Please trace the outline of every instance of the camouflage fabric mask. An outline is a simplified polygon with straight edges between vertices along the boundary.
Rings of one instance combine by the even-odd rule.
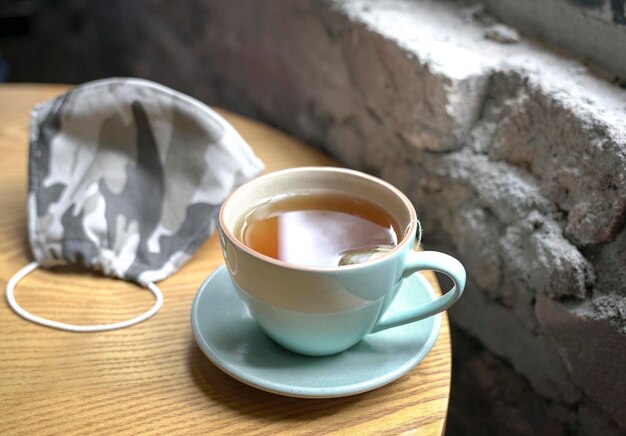
[[[187,96],[152,82],[136,79],[109,79],[78,86],[66,94],[35,107],[31,115],[28,206],[30,247],[36,261],[19,272],[7,286],[7,297],[12,307],[25,318],[50,326],[77,331],[109,330],[140,322],[158,311],[160,291],[152,284],[174,273],[215,229],[220,205],[232,189],[261,173],[262,165],[235,129],[207,106]],[[76,326],[42,319],[23,310],[13,299],[13,288],[20,279],[38,266],[49,267],[60,264],[77,264],[117,278],[133,281],[152,290],[158,301],[151,311],[122,325]]]

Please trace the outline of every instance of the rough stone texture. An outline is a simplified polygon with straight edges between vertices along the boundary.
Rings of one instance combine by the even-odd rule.
[[[538,297],[535,310],[543,331],[555,345],[570,373],[573,381],[602,408],[610,413],[622,427],[626,427],[626,403],[623,398],[626,387],[626,365],[623,360],[626,355],[626,342],[623,336],[613,328],[604,320],[598,320],[581,318],[574,310],[544,297]]]
[[[489,27],[485,30],[485,38],[501,43],[506,44],[511,44],[519,42],[520,38],[519,33],[515,29],[505,25],[499,23],[493,25]]]
[[[585,56],[618,76],[622,80],[626,80],[626,59],[623,55],[626,42],[626,31],[625,4],[624,0],[483,0],[489,11],[507,22],[519,27],[535,36]]]
[[[502,160],[525,169],[537,178],[544,193],[555,202],[557,207],[567,213],[567,225],[565,230],[572,239],[583,245],[610,242],[623,226],[626,213],[626,197],[624,193],[626,154],[624,147],[624,131],[611,132],[612,126],[603,123],[604,119],[585,116],[584,105],[568,107],[561,104],[558,94],[551,95],[552,90],[544,86],[526,86],[515,91],[502,106],[497,129],[490,152],[493,159]]]
[[[601,289],[615,296],[616,301],[621,298],[622,304],[626,304],[624,300],[626,296],[626,257],[626,230],[623,230],[612,242],[592,247],[584,251],[596,272],[596,288]],[[621,319],[625,318],[624,312],[621,312]],[[588,315],[593,316],[593,311],[590,311]],[[601,314],[602,310],[597,312]]]
[[[602,430],[619,424],[626,430],[623,407],[626,402],[624,366],[626,331],[626,91],[589,73],[582,63],[557,56],[523,37],[513,45],[485,39],[485,31],[496,23],[456,4],[423,0],[252,1],[236,0],[176,2],[155,1],[118,2],[62,0],[73,11],[70,15],[48,5],[33,25],[44,41],[55,40],[43,53],[40,69],[24,62],[41,48],[34,42],[2,42],[3,52],[21,80],[79,81],[111,74],[136,75],[156,80],[207,101],[260,118],[325,149],[347,165],[379,175],[397,185],[410,196],[423,223],[426,245],[457,254],[468,268],[470,280],[466,295],[450,313],[453,321],[521,375],[542,399],[531,408],[545,408],[543,422],[557,433],[574,426],[580,434],[608,434]],[[489,376],[505,378],[511,372],[485,360],[467,377],[479,379],[477,386],[490,392]],[[517,433],[531,430],[518,421]],[[66,27],[67,36],[59,35],[58,24]],[[520,387],[510,395],[525,395]]]
[[[458,305],[452,313],[456,324],[472,335],[480,339],[488,349],[511,362],[517,371],[527,377],[535,390],[545,397],[568,404],[573,404],[580,400],[580,392],[572,380],[566,366],[550,341],[544,336],[528,330],[516,316],[512,316],[511,311],[497,303],[489,301],[481,291],[469,281],[464,297],[464,303]]]
[[[453,435],[491,436],[496,435],[547,435],[551,436],[580,435],[586,434],[608,436],[617,436],[623,433],[616,424],[589,402],[585,402],[575,412],[537,394],[529,383],[517,373],[507,362],[487,351],[477,341],[466,334],[462,329],[453,326],[451,332],[454,345],[451,400],[446,434]]]

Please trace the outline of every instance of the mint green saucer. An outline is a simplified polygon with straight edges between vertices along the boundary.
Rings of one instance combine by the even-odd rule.
[[[434,345],[440,330],[441,314],[427,319],[368,335],[360,342],[348,350],[338,354],[324,357],[312,357],[296,354],[281,347],[262,332],[233,288],[226,269],[222,265],[209,276],[201,286],[193,302],[191,313],[191,321],[195,339],[205,355],[218,367],[229,375],[251,386],[274,393],[288,396],[310,398],[326,398],[353,395],[377,388],[396,380],[422,361]],[[408,307],[415,307],[433,300],[436,296],[431,286],[420,274],[415,274],[405,281],[389,310],[393,311]]]

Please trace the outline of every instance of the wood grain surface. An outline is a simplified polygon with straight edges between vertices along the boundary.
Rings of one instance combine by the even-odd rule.
[[[194,342],[189,321],[192,300],[202,280],[222,262],[218,240],[214,234],[179,272],[159,284],[165,298],[164,306],[152,319],[127,329],[101,333],[71,333],[42,327],[20,319],[4,302],[0,307],[0,433],[7,434],[182,434],[233,433],[246,434],[313,434],[346,433],[353,434],[443,434],[449,397],[451,362],[448,322],[444,313],[440,336],[433,350],[421,364],[395,382],[373,391],[349,397],[319,400],[288,398],[260,391],[230,378],[207,360]],[[64,91],[67,87],[47,85],[2,85],[0,90],[0,284],[2,291],[12,274],[31,260],[26,231],[27,129],[31,107]],[[149,292],[133,284],[67,268],[52,271],[36,271],[17,285],[16,296],[18,302],[30,311],[45,317],[77,324],[109,323],[126,319],[144,311],[154,303]],[[266,171],[305,165],[336,165],[333,161],[320,152],[276,130],[234,114],[220,111],[251,145],[266,165]],[[427,277],[438,290],[434,275],[427,273]]]

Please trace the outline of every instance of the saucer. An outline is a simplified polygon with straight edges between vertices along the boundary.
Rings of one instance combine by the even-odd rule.
[[[367,335],[363,340],[344,352],[324,357],[313,357],[296,354],[278,345],[263,332],[252,317],[234,289],[226,269],[223,264],[213,272],[200,287],[192,305],[191,320],[195,340],[205,355],[222,371],[244,383],[263,390],[282,395],[309,398],[328,398],[352,395],[375,389],[396,380],[422,361],[434,345],[439,333],[441,321],[441,314],[420,321]],[[395,311],[424,304],[436,298],[433,288],[420,274],[414,274],[405,280],[389,310]]]

